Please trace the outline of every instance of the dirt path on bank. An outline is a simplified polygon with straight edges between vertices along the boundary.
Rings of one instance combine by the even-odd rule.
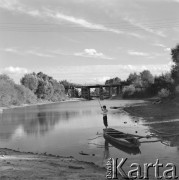
[[[106,171],[105,168],[102,168],[97,166],[93,163],[84,162],[76,160],[72,157],[63,157],[52,155],[25,153],[3,148],[4,149],[0,149],[0,179],[3,180],[15,179],[17,180],[26,179],[30,180],[43,179],[68,180],[74,180],[72,179],[81,180],[104,180],[106,175]]]

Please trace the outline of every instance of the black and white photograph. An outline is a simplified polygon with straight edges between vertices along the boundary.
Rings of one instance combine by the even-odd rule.
[[[145,179],[152,180],[179,179],[179,0],[0,0],[0,180],[99,180],[116,179],[123,180],[128,179],[133,180]]]

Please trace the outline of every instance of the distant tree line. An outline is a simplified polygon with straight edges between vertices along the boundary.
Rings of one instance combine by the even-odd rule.
[[[65,89],[62,83],[61,83],[49,76],[41,72],[37,73],[35,73],[25,74],[20,81],[21,85],[16,84],[15,82],[6,75],[2,74],[0,76],[0,106],[17,105],[24,104],[28,104],[35,103],[39,101],[51,101],[55,102],[58,101],[63,100],[66,98]]]
[[[118,77],[106,80],[105,84],[121,84],[125,85],[122,91],[122,97],[125,98],[140,98],[156,96],[157,95],[163,98],[169,97],[170,96],[174,97],[174,96],[178,95],[179,91],[179,46],[178,44],[175,48],[171,49],[171,53],[173,64],[170,72],[157,76],[153,76],[149,70],[145,70],[138,74],[134,72],[135,73],[131,73],[125,81],[121,81]]]
[[[16,84],[9,76],[2,74],[0,76],[0,106],[16,105],[34,103],[38,101],[44,100],[56,102],[62,100],[66,98],[66,94],[71,94],[71,89],[75,87],[75,84],[69,82],[65,80],[59,82],[51,77],[41,72],[38,73],[34,73],[26,74],[22,77],[21,81],[21,85]],[[105,84],[121,84],[125,85],[122,91],[122,96],[125,98],[131,98],[129,97],[138,98],[155,96],[157,95],[163,98],[171,96],[178,96],[179,92],[179,43],[175,48],[171,49],[171,53],[173,64],[171,70],[171,72],[163,74],[159,76],[153,76],[149,70],[145,70],[138,74],[136,73],[131,73],[125,81],[123,81],[118,77],[113,78],[108,80],[106,80]],[[77,89],[74,89],[74,96],[79,98],[79,93]]]

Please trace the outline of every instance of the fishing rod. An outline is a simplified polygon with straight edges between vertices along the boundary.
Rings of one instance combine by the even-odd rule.
[[[98,100],[99,104],[102,110],[102,106],[99,99]]]

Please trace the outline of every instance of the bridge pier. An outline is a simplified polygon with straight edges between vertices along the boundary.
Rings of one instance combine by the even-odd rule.
[[[113,96],[112,95],[112,87],[109,86],[108,88],[109,92],[109,97]]]
[[[104,98],[103,87],[100,87],[99,92],[99,96],[102,101]]]
[[[71,89],[71,97],[75,97],[75,88],[73,86]]]
[[[91,99],[90,92],[90,88],[86,87],[82,87],[81,90],[81,97],[89,100]]]
[[[118,86],[117,85],[116,91],[116,95],[119,95],[120,91],[120,87]]]

